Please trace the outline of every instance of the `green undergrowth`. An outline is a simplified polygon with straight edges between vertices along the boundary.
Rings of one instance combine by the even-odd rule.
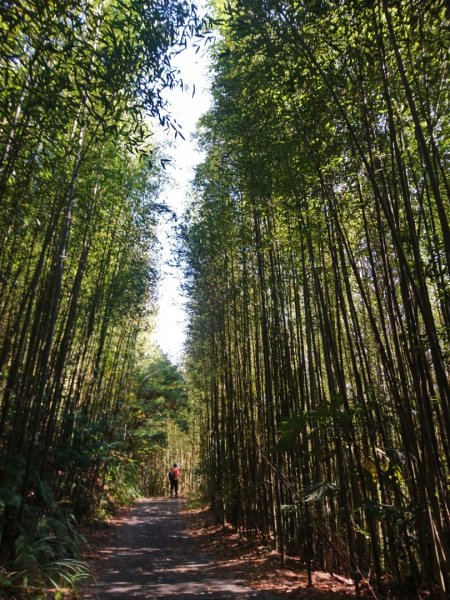
[[[25,505],[23,521],[20,526],[16,523],[15,531],[5,531],[10,538],[14,535],[13,550],[2,555],[2,566],[0,570],[0,598],[7,599],[11,598],[56,599],[70,596],[75,597],[81,584],[92,576],[91,568],[80,556],[80,548],[87,543],[85,537],[79,532],[79,525],[70,507],[56,505],[44,507],[36,505]]]
[[[203,493],[198,492],[187,497],[184,503],[184,507],[186,511],[193,510],[203,509],[208,505],[208,501]]]
[[[55,553],[54,535],[37,538],[32,541],[21,539],[16,559],[6,566],[0,568],[0,599],[7,600],[11,599],[56,600],[63,598],[77,598],[80,586],[94,575],[88,563],[80,559],[66,557],[57,559]]]
[[[121,507],[129,505],[142,494],[138,484],[138,468],[132,462],[117,460],[107,471],[95,494],[86,494],[82,506],[82,511],[76,510],[81,504],[64,499],[56,499],[48,482],[39,479],[39,486],[33,486],[26,503],[21,507],[20,498],[17,493],[4,487],[0,492],[1,511],[0,530],[2,540],[0,556],[0,600],[14,599],[53,600],[79,597],[79,590],[93,575],[92,569],[82,555],[90,551],[89,541],[83,533],[105,525],[108,518],[115,514]],[[79,502],[81,489],[79,494],[75,494]]]

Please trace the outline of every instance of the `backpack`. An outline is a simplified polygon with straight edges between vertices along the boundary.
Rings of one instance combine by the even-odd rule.
[[[174,481],[176,479],[174,471],[171,469],[168,474],[169,481]]]

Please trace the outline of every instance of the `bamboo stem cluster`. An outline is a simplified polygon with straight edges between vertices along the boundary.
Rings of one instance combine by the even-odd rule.
[[[0,296],[0,539],[3,559],[16,559],[19,547],[38,538],[41,520],[65,505],[79,517],[90,515],[104,496],[108,473],[127,463],[128,425],[134,418],[129,381],[136,356],[136,340],[154,300],[156,276],[155,224],[162,207],[155,201],[158,188],[158,171],[148,158],[153,152],[145,116],[158,117],[165,126],[173,126],[163,107],[162,89],[175,85],[176,74],[170,66],[171,53],[197,25],[195,10],[186,2],[114,2],[99,0],[48,2],[14,0],[3,5],[0,14]]]
[[[444,2],[313,2],[235,0],[222,9],[214,63],[213,108],[201,123],[201,138],[208,156],[197,172],[195,190],[184,231],[186,268],[190,294],[190,359],[198,372],[196,387],[201,398],[203,445],[210,498],[219,517],[250,536],[275,540],[283,559],[285,548],[299,552],[308,568],[339,570],[352,575],[358,593],[360,579],[374,579],[379,586],[403,583],[417,591],[423,585],[437,598],[450,594],[450,537],[449,461],[450,455],[449,326],[449,198],[445,159],[449,133],[446,107],[448,38]]]

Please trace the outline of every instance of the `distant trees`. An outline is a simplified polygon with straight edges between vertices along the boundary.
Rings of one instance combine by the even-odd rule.
[[[449,192],[446,165],[449,125],[446,107],[448,34],[444,2],[299,2],[238,0],[226,4],[219,13],[221,39],[215,49],[212,111],[202,120],[200,136],[208,156],[197,172],[195,192],[184,233],[187,270],[190,281],[190,357],[197,370],[196,386],[203,399],[203,455],[208,457],[209,494],[217,514],[247,534],[275,540],[283,556],[286,548],[298,551],[308,566],[350,572],[358,591],[360,579],[370,579],[380,585],[409,580],[415,589],[425,585],[436,598],[449,594],[450,551],[449,446],[450,435],[449,342]]]
[[[0,377],[0,536],[2,560],[16,560],[16,569],[24,568],[22,549],[36,543],[49,531],[56,543],[48,543],[47,561],[57,557],[55,520],[49,518],[65,503],[78,516],[85,516],[98,504],[108,468],[118,444],[124,440],[130,409],[128,405],[130,377],[136,354],[136,338],[152,298],[157,273],[154,257],[155,223],[161,208],[156,201],[159,174],[153,163],[146,116],[158,117],[164,126],[174,127],[164,108],[162,90],[175,84],[176,74],[170,64],[170,56],[199,25],[195,7],[186,2],[160,0],[107,2],[100,0],[46,2],[16,0],[3,4],[0,13]]]
[[[189,394],[188,383],[182,370],[171,362],[161,351],[157,350],[145,360],[141,360],[138,371],[134,378],[135,383],[136,409],[134,420],[130,424],[131,456],[139,470],[138,478],[140,487],[146,495],[159,496],[168,494],[168,470],[175,460],[181,468],[181,485],[180,492],[184,497],[197,490],[197,475],[196,471],[199,454],[198,440],[199,428],[196,418],[198,413]]]

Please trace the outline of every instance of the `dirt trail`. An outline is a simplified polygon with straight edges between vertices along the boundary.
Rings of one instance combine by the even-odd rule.
[[[234,576],[232,572],[219,571],[212,556],[198,550],[193,539],[188,536],[181,513],[182,501],[178,499],[158,499],[139,500],[129,513],[125,522],[117,526],[116,534],[110,545],[102,551],[103,557],[97,564],[97,582],[82,594],[83,600],[101,600],[139,598],[150,600],[193,600],[205,598],[209,600],[281,600],[282,596],[273,593],[251,590],[245,582]]]

